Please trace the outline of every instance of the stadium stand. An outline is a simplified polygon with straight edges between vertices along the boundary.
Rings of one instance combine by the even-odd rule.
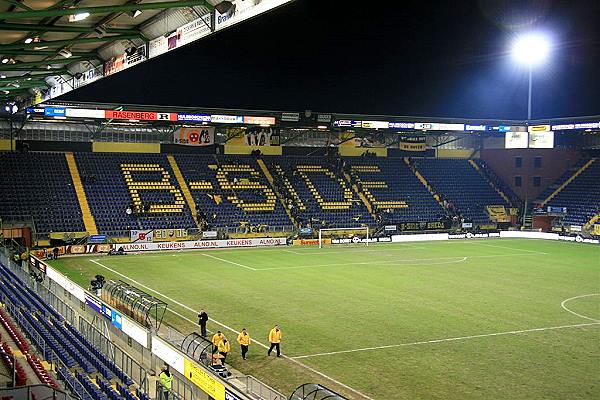
[[[416,167],[435,190],[439,194],[454,204],[462,216],[476,223],[486,223],[490,221],[485,208],[488,204],[510,206],[492,187],[466,159],[429,159],[421,158],[414,161]]]
[[[249,156],[210,156],[179,154],[174,157],[195,201],[199,216],[210,226],[215,228],[230,227],[236,227],[246,224],[253,226],[263,225],[280,226],[289,226],[293,225],[267,179],[261,171],[256,158]]]
[[[373,224],[374,221],[364,203],[354,196],[351,185],[343,175],[341,161],[319,157],[267,157],[263,158],[270,171],[272,171],[275,184],[288,203],[291,204],[298,221],[305,223],[311,222],[317,226],[344,227],[353,227],[365,224]]]
[[[422,183],[418,179],[408,165],[400,158],[364,158],[354,157],[348,159],[350,173],[352,181],[364,195],[376,211],[380,210],[385,217],[385,222],[394,224],[404,222],[431,221],[437,220],[445,216],[445,211]]]
[[[188,228],[197,226],[180,190],[166,156],[161,154],[76,153],[75,157],[90,207],[100,233],[122,232],[134,229]],[[131,214],[126,212],[129,206]]]
[[[117,365],[91,343],[74,327],[67,322],[53,308],[48,305],[7,267],[0,265],[0,298],[3,302],[10,301],[15,305],[17,315],[16,320],[39,349],[43,349],[44,357],[48,362],[59,362],[58,376],[65,382],[65,386],[81,398],[99,400],[109,399],[146,400],[150,398],[136,388],[137,396],[134,396],[130,388],[135,383]],[[88,374],[94,374],[97,379],[103,379],[110,383],[104,388],[95,386]],[[42,373],[40,362],[34,355],[27,358],[34,369]],[[0,309],[0,319],[4,325],[6,320],[10,320],[4,311]],[[15,334],[17,338],[14,342],[27,343],[22,335]],[[118,388],[118,392],[113,389],[113,385]],[[41,381],[45,380],[40,376]]]
[[[17,153],[0,152],[0,163],[3,172],[0,178],[0,216],[5,220],[17,218],[33,218],[38,235],[46,236],[52,232],[81,232],[85,230],[80,209],[65,158],[64,153]]]
[[[589,163],[589,166],[584,170],[578,169],[574,178],[565,186],[547,201],[545,205],[556,207],[567,207],[567,213],[562,222],[567,225],[577,225],[582,226],[588,223],[594,216],[600,212],[600,187],[598,183],[600,182],[600,162],[596,159],[592,159],[583,161],[583,165]],[[551,196],[554,191],[568,181],[573,175],[571,172],[571,176],[565,178],[564,174],[553,186],[556,189],[548,189],[544,194],[551,192],[546,196]]]

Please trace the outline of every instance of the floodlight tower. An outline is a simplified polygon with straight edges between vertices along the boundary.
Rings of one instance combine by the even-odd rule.
[[[547,60],[551,47],[549,38],[542,34],[538,33],[529,33],[517,38],[513,44],[512,51],[513,58],[519,63],[527,67],[529,75],[528,80],[528,100],[527,119],[531,121],[532,113],[532,79],[533,69],[541,65]]]

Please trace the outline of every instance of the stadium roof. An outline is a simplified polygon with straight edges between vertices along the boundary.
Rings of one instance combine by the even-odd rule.
[[[181,27],[194,21],[203,26],[205,33],[196,35],[178,47],[215,31],[214,15],[216,6],[222,3],[237,3],[218,0],[47,0],[4,0],[0,5],[0,101],[21,101],[37,94],[37,102],[54,97],[87,83],[78,82],[84,74],[91,74],[97,79],[149,58],[149,44],[151,40],[174,33]],[[241,16],[237,20],[245,19],[292,0],[263,0],[264,6],[256,12]],[[239,11],[259,6],[256,1],[247,1],[238,6]],[[68,87],[56,91],[53,95],[48,95],[49,90],[63,85]],[[118,66],[107,71],[107,64],[118,62]],[[227,12],[232,13],[237,10],[232,6]]]

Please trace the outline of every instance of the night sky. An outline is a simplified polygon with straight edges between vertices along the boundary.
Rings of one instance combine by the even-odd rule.
[[[600,1],[500,0],[456,1],[387,1],[297,0],[288,5],[112,76],[65,95],[60,99],[81,101],[302,111],[307,109],[326,112],[449,117],[525,119],[527,103],[527,71],[513,61],[508,53],[511,43],[519,32],[535,29],[546,32],[553,38],[554,48],[547,64],[534,71],[533,84],[533,118],[579,116],[600,114],[600,5]]]

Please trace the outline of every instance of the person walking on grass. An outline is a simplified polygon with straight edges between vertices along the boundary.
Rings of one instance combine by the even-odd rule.
[[[214,336],[213,334],[212,341],[213,346],[212,350],[212,354],[214,354],[217,352],[220,342],[226,337],[221,333],[220,329]]]
[[[237,338],[237,342],[240,344],[241,348],[241,354],[243,359],[246,360],[246,356],[251,340],[245,328],[243,328],[241,332],[239,334]]]
[[[280,348],[281,339],[282,335],[281,331],[278,325],[276,325],[270,330],[268,339],[270,343],[270,347],[268,351],[268,356],[270,356],[271,352],[276,347],[277,357],[281,357]]]
[[[198,315],[199,320],[198,324],[200,325],[201,331],[201,335],[202,337],[206,337],[207,332],[206,327],[207,322],[209,318],[207,313],[206,313],[204,309],[201,309]]]
[[[219,353],[222,357],[222,362],[224,366],[226,359],[226,358],[231,349],[229,341],[224,337],[218,345],[218,349]]]

